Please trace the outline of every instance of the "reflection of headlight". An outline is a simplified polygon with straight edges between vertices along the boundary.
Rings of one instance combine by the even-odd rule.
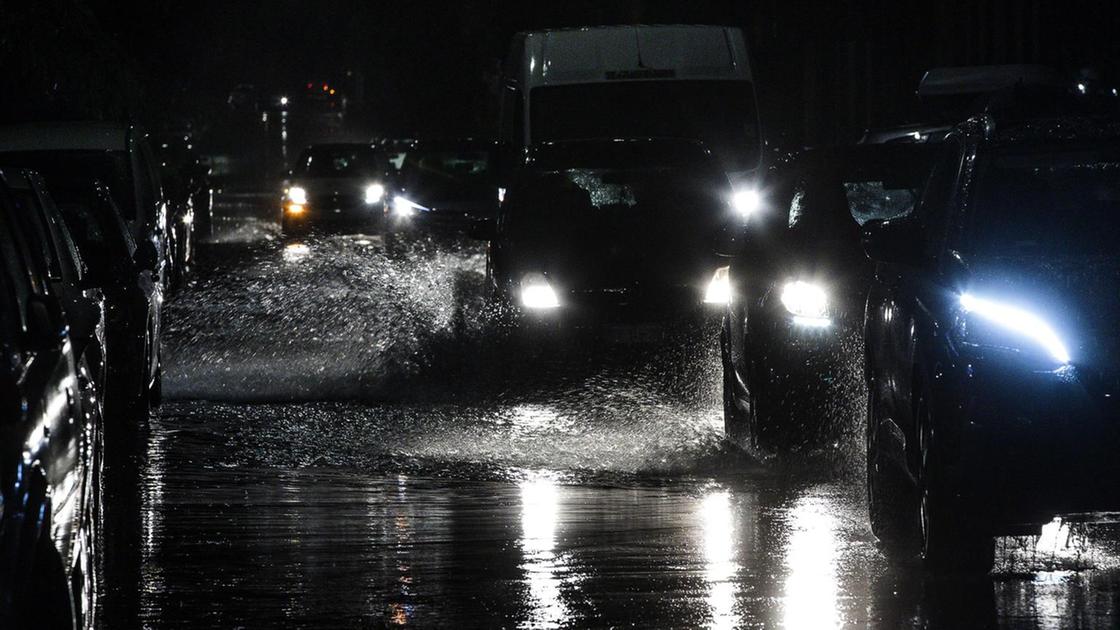
[[[731,294],[729,274],[729,267],[721,267],[716,270],[705,291],[704,302],[708,304],[717,304],[724,305],[730,303],[731,299]]]
[[[424,207],[402,196],[396,196],[393,200],[393,210],[394,214],[400,217],[405,217],[413,215],[417,209],[424,209]]]
[[[783,287],[779,298],[786,310],[794,316],[794,323],[806,326],[824,327],[829,325],[831,321],[828,316],[828,302],[827,295],[823,288],[816,284],[798,280],[786,283]]]
[[[748,218],[759,210],[761,206],[761,198],[758,192],[752,189],[744,189],[734,193],[732,197],[732,206],[744,219]]]
[[[293,203],[302,205],[307,204],[307,191],[303,188],[299,186],[294,186],[289,189],[287,195],[289,200]]]
[[[1008,330],[1022,335],[1034,341],[1047,351],[1052,358],[1062,364],[1068,364],[1071,358],[1067,349],[1056,333],[1045,321],[1031,313],[1006,304],[974,297],[966,292],[960,296],[960,304],[966,312],[975,314]]]
[[[559,301],[557,295],[547,279],[541,273],[530,273],[525,275],[521,282],[521,301],[523,306],[530,309],[549,309],[559,307]]]
[[[381,201],[385,193],[384,186],[377,183],[368,185],[365,189],[364,198],[364,202],[369,205],[375,204]]]

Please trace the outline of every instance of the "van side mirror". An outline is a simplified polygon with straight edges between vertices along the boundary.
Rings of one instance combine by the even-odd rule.
[[[925,242],[921,227],[915,220],[907,218],[885,220],[877,219],[869,221],[863,226],[861,240],[865,254],[872,260],[877,262],[901,264],[915,266],[920,264],[925,260],[924,251]]]

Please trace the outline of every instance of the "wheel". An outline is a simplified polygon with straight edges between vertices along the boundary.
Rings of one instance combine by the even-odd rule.
[[[879,404],[872,390],[868,392],[866,414],[866,480],[868,511],[872,532],[885,546],[889,554],[896,555],[912,555],[918,535],[915,514],[915,499],[913,487],[902,480],[895,470],[893,475],[879,444]]]
[[[62,558],[55,546],[50,535],[51,528],[48,520],[44,523],[43,530],[38,537],[31,573],[26,584],[25,596],[17,600],[17,627],[71,628],[75,628],[74,606],[71,597],[71,591]]]
[[[157,364],[155,376],[148,388],[148,406],[150,410],[154,412],[158,410],[162,402],[162,361],[157,359]]]
[[[970,516],[969,506],[955,497],[953,490],[944,473],[944,455],[939,447],[937,427],[930,408],[928,394],[923,392],[917,401],[915,417],[917,421],[919,468],[918,473],[919,515],[921,550],[921,558],[926,569],[938,572],[984,573],[990,570],[994,562],[994,538]]]
[[[721,341],[723,360],[723,387],[724,425],[725,435],[731,442],[749,448],[754,444],[748,444],[750,433],[747,419],[738,407],[735,398],[735,383],[734,368],[730,360],[729,339],[728,341],[726,329],[721,333]]]

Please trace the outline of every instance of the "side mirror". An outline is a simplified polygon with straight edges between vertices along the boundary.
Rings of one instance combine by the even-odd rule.
[[[915,266],[924,262],[924,239],[920,225],[915,221],[904,218],[888,220],[874,219],[863,225],[861,242],[865,253],[874,262],[894,263]]]
[[[160,255],[155,246],[150,239],[145,238],[137,244],[137,248],[133,256],[133,260],[137,267],[142,270],[155,270],[160,262]]]
[[[27,304],[27,338],[30,349],[38,351],[48,350],[56,347],[63,333],[64,327],[60,310],[57,304],[52,304],[44,297],[37,295],[33,295]]]
[[[496,219],[490,218],[485,219],[476,219],[472,220],[467,229],[467,235],[471,238],[476,240],[487,241],[493,240],[497,234],[497,223]]]

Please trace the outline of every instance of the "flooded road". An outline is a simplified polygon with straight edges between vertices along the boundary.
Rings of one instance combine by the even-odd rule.
[[[495,341],[482,312],[483,251],[471,244],[389,258],[377,237],[339,236],[284,243],[255,196],[227,196],[196,275],[169,306],[164,352],[165,404],[152,424],[144,477],[142,621],[146,627],[719,627],[1109,627],[1120,599],[1120,539],[1114,526],[1051,525],[1040,538],[1004,539],[993,576],[969,582],[927,579],[914,565],[891,563],[880,553],[867,524],[859,449],[852,444],[794,461],[758,463],[723,441],[718,346],[713,330],[654,349],[530,348]],[[858,426],[858,408],[846,420]]]

